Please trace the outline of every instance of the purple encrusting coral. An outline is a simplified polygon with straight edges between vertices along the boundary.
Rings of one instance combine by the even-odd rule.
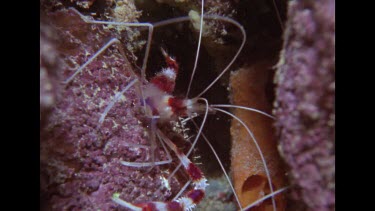
[[[112,101],[115,94],[121,91],[135,78],[131,76],[132,67],[129,62],[119,54],[116,47],[111,47],[104,55],[99,57],[80,73],[68,84],[56,90],[56,103],[50,114],[46,118],[46,123],[41,126],[40,155],[40,164],[41,204],[42,210],[117,210],[121,208],[110,199],[114,193],[120,193],[120,198],[132,202],[164,201],[179,190],[179,185],[176,179],[172,179],[169,187],[162,181],[167,175],[163,174],[162,168],[157,166],[150,170],[124,166],[120,164],[120,160],[140,162],[149,160],[150,153],[145,149],[135,145],[148,145],[147,133],[140,120],[140,111],[139,100],[134,87],[125,92],[123,97],[119,100],[109,112],[102,125],[99,128],[99,119],[107,105]],[[88,24],[82,21],[79,16],[70,10],[61,10],[56,12],[49,12],[46,17],[59,36],[58,42],[50,42],[52,55],[58,55],[62,60],[59,67],[47,69],[46,72],[55,72],[57,81],[63,81],[73,74],[83,63],[111,38],[115,37],[111,31],[99,25]],[[41,55],[44,55],[45,41],[45,37],[41,36]],[[165,159],[165,154],[160,150],[158,159]],[[45,62],[46,57],[41,56],[41,63]],[[41,97],[45,96],[42,91],[41,83]],[[62,71],[58,75],[55,71]]]
[[[291,196],[294,200],[295,209],[302,210],[335,210],[335,128],[335,55],[334,51],[335,21],[335,0],[322,0],[320,1],[289,1],[287,29],[286,27],[284,48],[275,79],[277,84],[275,108],[274,113],[277,119],[276,125],[280,136],[280,150],[290,169],[289,175],[291,180]]]

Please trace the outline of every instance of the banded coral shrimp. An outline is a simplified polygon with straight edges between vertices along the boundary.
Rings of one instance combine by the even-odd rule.
[[[105,110],[111,110],[110,107],[108,107],[104,106],[100,111],[101,114],[99,119],[101,119],[98,121],[97,122],[105,124],[108,124],[108,122],[103,120],[105,118],[102,118],[104,113],[107,113],[102,111]],[[121,88],[120,90],[118,87],[116,92],[121,90],[120,94],[122,92],[136,83],[138,83],[134,80],[130,81],[126,81],[125,84],[130,85],[125,87],[127,88]],[[107,103],[107,102],[114,102],[117,100],[113,100],[114,96],[118,96],[121,97],[121,95],[114,95],[110,98],[105,100],[105,101],[108,101],[104,103],[105,106]],[[139,164],[132,162],[134,161],[126,163],[129,165],[133,165],[133,167],[139,167]],[[94,60],[89,59],[87,64],[92,63],[89,65],[97,65],[99,64],[95,64]],[[111,40],[111,41],[106,44],[110,45],[119,41],[113,40]],[[209,16],[200,16],[203,18],[209,18]],[[110,24],[114,25],[115,23],[106,22],[105,24],[111,23]],[[83,70],[82,73],[83,74],[88,70]],[[151,165],[156,165],[160,163],[155,163]],[[153,27],[158,26],[155,23]],[[158,134],[157,132],[158,135],[162,136],[162,133]],[[145,161],[141,162],[143,164],[147,164],[144,162]],[[102,50],[107,49],[105,48],[101,48]],[[93,79],[96,80],[103,80],[101,79]],[[139,26],[141,24],[134,24]],[[189,20],[189,18],[186,18],[186,20]],[[67,82],[69,82],[69,79],[67,79]],[[168,139],[164,138],[162,139],[166,140]],[[194,142],[195,144],[196,142],[197,138]],[[208,106],[205,107],[208,109]],[[95,74],[93,73],[91,72],[91,74]],[[141,99],[145,99],[144,97]],[[117,108],[113,108],[111,109],[115,109]],[[107,117],[105,119],[108,120]],[[122,55],[124,56],[123,52]],[[142,80],[137,80],[139,81],[143,80],[141,79]],[[176,21],[176,19],[173,20]],[[181,20],[182,19],[178,20],[181,21]],[[120,46],[119,50],[121,48]],[[240,50],[237,51],[240,52]],[[98,91],[99,93],[101,92],[99,91]],[[104,107],[106,108],[104,109],[103,109]],[[169,143],[168,140],[167,143]],[[212,106],[211,109],[213,108]],[[98,21],[97,23],[99,23]],[[202,31],[201,29],[200,31]],[[245,35],[244,37],[246,37]],[[243,42],[245,42],[244,40]],[[92,56],[91,58],[93,58]],[[125,57],[124,59],[126,59]],[[112,101],[111,99],[112,97]],[[114,106],[116,106],[115,104]],[[202,125],[204,125],[203,123]],[[199,137],[198,135],[197,137]],[[189,154],[188,152],[187,154]],[[142,165],[144,166],[146,165]],[[245,41],[245,38],[244,39]]]

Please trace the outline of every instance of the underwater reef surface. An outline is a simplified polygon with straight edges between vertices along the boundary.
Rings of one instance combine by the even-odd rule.
[[[88,17],[91,13],[97,19],[136,22],[141,12],[128,8],[135,8],[131,0],[122,1],[114,8],[108,9],[111,1],[101,0],[73,1],[53,0],[43,5],[47,8],[41,22],[49,22],[41,25],[41,31],[53,31],[53,37],[46,33],[41,33],[41,117],[46,120],[41,123],[41,200],[44,210],[117,210],[122,209],[111,200],[112,193],[120,193],[120,198],[134,202],[141,202],[158,200],[163,201],[169,200],[181,187],[174,178],[169,185],[164,183],[171,170],[164,167],[154,167],[151,171],[123,166],[118,162],[123,159],[129,161],[143,161],[149,159],[149,154],[143,147],[133,147],[139,144],[147,144],[148,137],[144,126],[140,121],[138,97],[134,88],[130,89],[111,110],[102,125],[98,127],[101,113],[115,95],[131,82],[130,71],[134,69],[128,59],[135,59],[134,51],[141,48],[143,41],[137,38],[138,32],[134,30],[91,25],[84,22],[73,11],[64,9],[72,5],[81,9]],[[223,181],[208,178],[210,185],[207,190],[206,201],[201,203],[198,209],[207,210],[234,210],[233,195],[223,192],[229,189]],[[58,83],[65,80],[101,47],[113,37],[118,37],[125,46],[127,60],[122,57],[115,47],[111,47],[104,55],[99,57],[86,68],[67,86]],[[237,12],[231,9],[239,2],[212,0],[206,3],[207,13],[222,14],[231,16]],[[264,55],[251,51],[262,48],[266,55],[270,54],[267,48],[259,47],[260,38],[266,30],[247,34],[252,37],[244,50],[247,55],[251,52],[255,60]],[[255,30],[254,24],[267,25],[269,19],[264,20],[262,16],[256,15],[260,17],[245,27]],[[197,1],[186,1],[186,11],[193,9],[199,11]],[[256,2],[264,8],[262,1],[253,1],[243,6],[242,17],[246,16],[248,6]],[[215,58],[220,51],[214,51],[218,48],[215,44],[209,52]],[[270,14],[274,12],[267,7],[258,13]],[[163,149],[158,152],[160,160],[165,158]],[[216,29],[212,32],[224,32],[221,24]],[[203,43],[208,50],[210,44],[203,39]],[[243,18],[241,24],[246,25],[247,19]],[[273,33],[268,39],[274,40]],[[246,57],[238,60],[251,60]],[[176,2],[159,0],[166,3]],[[271,47],[275,42],[268,42]],[[223,65],[228,62],[223,59]]]
[[[127,91],[109,112],[102,125],[99,127],[99,120],[104,109],[117,93],[121,91],[132,80],[130,71],[134,71],[129,62],[120,55],[116,47],[112,47],[90,64],[67,85],[62,85],[61,82],[67,79],[81,65],[111,38],[115,37],[112,31],[99,25],[91,25],[83,22],[79,16],[71,10],[62,9],[52,12],[47,12],[42,18],[48,23],[41,25],[41,72],[41,115],[45,120],[41,125],[40,156],[40,174],[41,210],[117,210],[122,209],[110,199],[114,193],[120,193],[120,197],[126,201],[139,202],[158,200],[163,202],[180,188],[178,181],[172,178],[168,186],[164,182],[168,169],[162,169],[157,166],[152,169],[127,167],[120,164],[120,160],[140,162],[148,160],[150,155],[145,148],[136,146],[147,144],[147,134],[144,127],[138,117],[140,107],[134,86]],[[51,39],[47,36],[50,31],[55,33],[58,39]],[[159,159],[165,159],[165,153],[161,149],[159,153]],[[59,65],[47,65],[59,59]],[[50,112],[46,113],[44,108],[48,108]],[[45,103],[50,97],[52,102]]]
[[[321,0],[319,1],[290,1],[288,9],[288,20],[286,26],[284,47],[275,77],[276,86],[276,98],[274,112],[277,120],[275,125],[280,137],[280,144],[279,149],[284,159],[290,168],[288,175],[292,186],[290,195],[293,200],[293,210],[335,210],[335,98],[335,0]]]
[[[125,210],[111,200],[113,193],[120,193],[120,198],[130,202],[167,201],[179,191],[181,186],[181,178],[172,178],[168,185],[166,180],[175,164],[152,168],[135,168],[122,166],[119,161],[123,160],[137,162],[150,161],[150,152],[138,145],[148,145],[149,138],[142,121],[139,98],[133,86],[126,92],[109,112],[102,125],[99,126],[99,120],[105,108],[115,95],[132,81],[131,71],[140,71],[133,67],[134,61],[130,62],[126,59],[136,59],[134,53],[145,42],[137,40],[138,32],[127,28],[111,27],[86,23],[74,12],[67,8],[72,6],[82,9],[90,8],[92,15],[99,19],[136,22],[140,12],[133,9],[132,15],[127,9],[132,1],[127,1],[109,9],[95,8],[96,4],[104,1],[57,1],[41,1],[41,63],[40,104],[41,108],[40,177],[41,210]],[[232,193],[225,193],[229,188],[225,181],[208,178],[210,185],[205,199],[197,208],[205,210],[235,210]],[[126,58],[122,57],[114,45],[90,64],[68,84],[61,83],[69,77],[101,47],[113,37],[119,38],[125,46]],[[160,161],[166,159],[164,150],[158,149],[156,153]],[[83,10],[87,17],[88,11]]]

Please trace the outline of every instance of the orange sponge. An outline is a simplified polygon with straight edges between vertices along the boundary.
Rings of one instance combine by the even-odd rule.
[[[231,156],[232,174],[234,181],[234,187],[239,197],[242,207],[245,207],[253,202],[270,193],[268,181],[262,160],[253,140],[246,130],[237,120],[233,119],[231,125],[232,145]],[[267,84],[270,79],[270,72],[268,64],[263,63],[254,65],[249,67],[244,67],[233,73],[230,78],[232,94],[232,104],[254,108],[269,113],[271,110],[271,104],[268,100],[266,94],[266,88]],[[272,186],[275,191],[285,186],[284,172],[277,149],[273,125],[273,120],[263,115],[253,112],[240,109],[235,109],[234,114],[245,122],[245,123],[253,133],[264,155],[272,180]],[[272,201],[269,199],[264,201],[251,210],[272,210]],[[277,210],[281,211],[285,209],[285,198],[280,194],[275,197],[276,201]]]

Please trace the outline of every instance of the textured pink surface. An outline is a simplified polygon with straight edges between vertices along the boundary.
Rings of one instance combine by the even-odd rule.
[[[168,190],[162,183],[161,177],[167,177],[160,167],[154,167],[152,170],[121,166],[120,160],[141,162],[147,160],[149,155],[145,149],[133,146],[136,144],[149,144],[144,127],[141,123],[139,100],[134,87],[125,93],[123,98],[111,109],[100,128],[96,129],[101,114],[117,92],[121,91],[134,78],[130,77],[131,66],[128,61],[124,60],[113,46],[109,51],[93,62],[67,86],[63,86],[58,94],[59,98],[50,114],[46,118],[46,122],[41,131],[40,155],[41,175],[41,202],[43,210],[116,210],[120,207],[111,201],[111,197],[116,192],[121,193],[120,197],[125,200],[133,202],[144,202],[156,200],[165,201],[174,192],[178,191],[179,184],[174,178],[171,184],[172,190]],[[100,26],[85,24],[74,12],[64,10],[48,14],[48,19],[56,29],[59,37],[58,41],[54,43],[55,52],[63,61],[59,67],[50,69],[50,72],[63,70],[58,81],[65,80],[82,64],[114,35]],[[160,152],[159,159],[165,159],[164,153]],[[41,60],[46,59],[42,55]]]
[[[274,113],[277,118],[276,126],[280,136],[280,150],[285,160],[290,167],[290,177],[293,188],[291,194],[296,203],[300,202],[300,209],[315,210],[334,210],[335,202],[335,120],[335,64],[334,55],[335,19],[334,0],[324,0],[320,1],[297,1],[289,2],[289,11],[282,62],[275,78],[277,84],[276,93],[276,106]]]

